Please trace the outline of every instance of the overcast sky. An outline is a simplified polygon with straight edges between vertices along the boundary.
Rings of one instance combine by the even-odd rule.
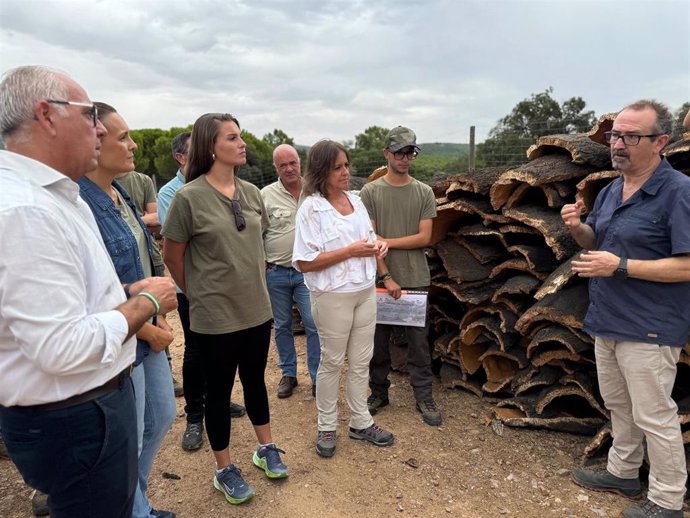
[[[84,86],[92,99],[114,104],[132,128],[186,126],[204,112],[229,112],[237,116],[243,128],[260,137],[278,127],[300,144],[310,145],[322,137],[351,141],[368,126],[410,125],[417,133],[419,142],[468,142],[469,126],[476,125],[478,141],[521,100],[552,86],[558,102],[580,95],[599,116],[641,97],[655,97],[675,111],[690,98],[690,0],[367,0],[0,0],[0,64],[3,71],[19,65],[41,64],[63,69]]]

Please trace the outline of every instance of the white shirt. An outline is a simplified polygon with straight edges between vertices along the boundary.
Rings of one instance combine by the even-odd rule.
[[[136,339],[124,341],[129,329],[124,314],[112,309],[127,300],[88,205],[80,198],[78,185],[70,179],[38,161],[7,151],[0,151],[0,381],[0,405],[6,406],[38,404],[63,400],[101,385],[131,364],[135,357]]]
[[[324,197],[317,193],[306,198],[298,210],[296,221],[295,240],[292,259],[294,267],[299,270],[298,261],[312,261],[322,253],[341,249],[358,240],[366,239],[373,243],[376,239],[367,211],[359,197],[346,191],[347,196],[354,209],[353,213],[347,216],[340,214]],[[329,292],[352,292],[371,287],[375,283],[376,271],[376,261],[374,257],[353,257],[322,270],[304,273],[305,284],[310,291]]]

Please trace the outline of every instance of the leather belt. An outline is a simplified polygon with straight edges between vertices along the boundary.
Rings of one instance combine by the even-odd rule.
[[[78,405],[98,398],[121,387],[124,381],[130,377],[132,369],[131,365],[106,382],[102,385],[89,390],[83,393],[72,396],[64,400],[36,405],[10,407],[14,409],[23,409],[35,411],[48,411],[64,409]]]

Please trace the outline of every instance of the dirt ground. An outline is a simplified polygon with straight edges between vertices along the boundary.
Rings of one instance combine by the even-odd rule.
[[[441,379],[435,380],[435,398],[443,412],[444,424],[436,428],[425,425],[416,411],[407,376],[391,373],[390,405],[376,416],[377,423],[395,433],[396,443],[384,449],[347,438],[349,411],[341,396],[337,450],[334,458],[320,458],[315,451],[316,409],[306,368],[304,336],[298,336],[300,384],[291,398],[279,399],[275,395],[280,376],[275,350],[272,346],[267,374],[274,440],[286,452],[283,459],[290,469],[290,477],[281,481],[271,481],[250,462],[256,439],[247,416],[232,421],[231,456],[257,494],[252,501],[240,506],[229,505],[212,484],[213,460],[207,440],[201,449],[192,453],[181,450],[180,443],[185,426],[183,397],[177,399],[178,416],[159,454],[151,474],[149,493],[153,507],[176,511],[178,518],[235,517],[442,517],[451,516],[477,518],[511,516],[524,518],[573,517],[615,517],[630,501],[614,495],[586,492],[569,481],[569,472],[580,465],[581,453],[589,437],[542,431],[505,428],[500,436],[486,423],[491,404],[464,391],[445,389]],[[11,462],[0,459],[0,518],[23,518],[31,516],[29,492]],[[171,318],[177,339],[171,348],[175,375],[180,380],[183,348],[178,320]],[[238,381],[233,392],[233,401],[242,402],[242,388]],[[164,478],[163,473],[178,475],[180,480]]]

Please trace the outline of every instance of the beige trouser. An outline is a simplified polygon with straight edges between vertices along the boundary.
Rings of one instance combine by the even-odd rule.
[[[676,510],[682,509],[686,478],[686,466],[684,449],[676,405],[671,396],[676,374],[676,366],[681,348],[626,341],[619,341],[595,337],[595,353],[600,391],[611,414],[613,442],[608,455],[608,471],[617,477],[629,479],[636,478],[643,459],[643,439],[646,438],[650,467],[648,499],[665,508]]]
[[[376,320],[376,308],[375,289],[373,286],[362,291],[347,293],[311,292],[312,315],[318,331],[321,349],[321,356],[316,381],[316,403],[318,411],[318,431],[335,431],[337,423],[337,409],[340,375],[346,353],[348,358],[348,368],[346,390],[346,400],[351,410],[350,427],[358,429],[367,428],[373,424],[373,419],[368,410],[367,402],[369,365],[373,352],[373,343]]]

